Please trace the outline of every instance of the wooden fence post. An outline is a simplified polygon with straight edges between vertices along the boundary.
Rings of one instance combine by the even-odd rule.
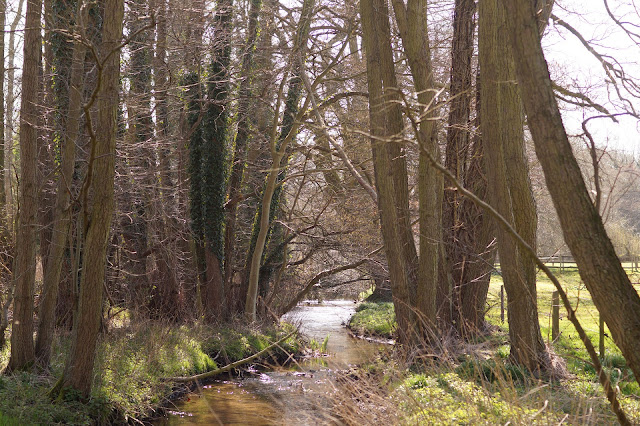
[[[559,299],[559,295],[558,291],[553,291],[552,298],[552,340],[554,341],[558,338],[559,334],[559,314],[560,310]]]
[[[504,323],[504,285],[501,285],[500,292],[500,297],[501,315],[501,322]]]
[[[599,315],[599,351],[600,359],[604,359],[605,354],[604,329],[604,321],[601,315]]]

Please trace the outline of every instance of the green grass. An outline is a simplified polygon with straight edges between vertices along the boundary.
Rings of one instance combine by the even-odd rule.
[[[581,281],[577,271],[553,271],[569,296],[572,306],[576,311],[577,317],[597,351],[599,339],[599,314],[585,286]],[[568,320],[565,308],[561,305],[560,310],[559,338],[553,343],[555,351],[566,360],[569,371],[591,381],[596,381],[595,371],[589,363],[588,355],[572,324]],[[555,288],[545,275],[538,273],[537,293],[539,320],[543,337],[547,343],[551,341],[552,294]],[[605,354],[603,363],[608,372],[633,381],[633,377],[625,362],[619,349],[611,339],[608,329],[605,325]],[[500,308],[499,293],[502,280],[499,275],[493,274],[491,280],[488,299],[490,308],[487,313],[487,320],[505,332],[508,332],[508,319],[505,305],[505,323],[500,322]],[[621,391],[634,392],[635,387],[621,382]],[[640,274],[630,274],[631,282],[639,282]]]
[[[0,425],[5,426],[20,426],[21,422],[17,419],[7,416],[0,412]]]
[[[497,328],[494,334],[454,349],[453,359],[429,361],[414,366],[409,370],[397,367],[390,374],[394,379],[382,378],[377,380],[394,383],[387,398],[394,406],[384,408],[391,413],[396,406],[401,412],[400,417],[409,424],[506,424],[557,424],[561,422],[577,424],[611,424],[616,422],[585,350],[572,325],[566,318],[566,310],[561,306],[560,337],[552,344],[556,353],[566,361],[571,378],[557,382],[540,381],[508,361],[508,318],[505,308],[505,323],[500,322],[500,305],[499,294],[502,281],[498,274],[492,274],[486,319]],[[632,423],[640,425],[640,389],[619,350],[610,337],[605,337],[606,349],[603,363],[613,382],[620,390],[620,401]],[[567,292],[583,327],[597,350],[599,322],[598,313],[576,270],[555,270],[556,275]],[[352,320],[367,334],[376,334],[376,327],[383,324],[392,329],[391,303],[384,307],[377,304],[363,304]],[[538,277],[538,307],[542,336],[548,343],[551,339],[551,300],[554,287],[541,273]],[[630,274],[632,283],[640,281],[640,273]]]
[[[396,326],[394,309],[392,302],[365,302],[356,307],[356,312],[351,319],[348,326],[357,334],[371,336],[381,337],[391,339],[393,336]]]
[[[93,391],[90,400],[83,400],[72,392],[66,392],[64,400],[52,403],[47,393],[61,374],[69,347],[69,337],[58,338],[55,344],[51,375],[44,376],[31,373],[23,373],[0,377],[0,425],[14,421],[18,424],[101,424],[134,422],[151,416],[155,410],[163,405],[174,389],[173,383],[165,378],[201,373],[246,357],[265,348],[291,330],[289,326],[279,329],[260,330],[245,328],[214,328],[202,325],[175,327],[148,324],[143,327],[116,329],[100,341],[96,361]],[[280,345],[286,351],[275,350],[266,361],[276,362],[285,359],[289,353],[297,353],[300,348],[298,341],[293,336]],[[7,359],[2,352],[0,360]]]

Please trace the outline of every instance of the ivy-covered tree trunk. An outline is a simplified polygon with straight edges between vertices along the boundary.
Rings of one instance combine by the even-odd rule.
[[[221,0],[217,4],[214,20],[214,42],[207,84],[208,103],[203,117],[202,128],[203,141],[201,155],[202,166],[200,183],[201,187],[203,222],[205,245],[206,280],[201,292],[202,304],[205,314],[209,318],[217,318],[224,311],[223,300],[224,221],[225,217],[224,205],[226,194],[227,149],[229,129],[229,88],[232,20],[233,4],[232,0]]]

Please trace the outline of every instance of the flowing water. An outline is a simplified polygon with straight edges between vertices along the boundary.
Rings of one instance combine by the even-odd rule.
[[[366,361],[376,353],[380,345],[352,337],[344,326],[356,309],[353,301],[335,300],[321,303],[304,302],[284,317],[286,321],[300,325],[301,332],[309,339],[315,339],[320,345],[328,335],[327,356],[300,361],[291,366],[273,368],[266,371],[250,371],[241,378],[216,381],[205,386],[196,393],[190,394],[188,399],[177,403],[167,416],[156,424],[165,425],[201,425],[218,424],[231,425],[314,424],[332,424],[339,423],[331,414],[326,398],[335,391],[334,382],[336,372]]]

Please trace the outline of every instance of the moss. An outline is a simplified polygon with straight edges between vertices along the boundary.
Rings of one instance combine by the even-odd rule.
[[[388,338],[392,338],[396,327],[394,308],[392,302],[366,302],[361,304],[356,308],[356,312],[349,322],[349,326],[355,333],[370,336],[374,336]]]

